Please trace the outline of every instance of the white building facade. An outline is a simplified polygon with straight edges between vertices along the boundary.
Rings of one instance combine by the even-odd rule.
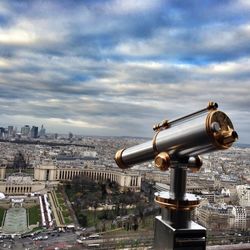
[[[239,202],[240,206],[247,207],[245,206],[250,206],[250,186],[248,185],[239,185],[237,186],[236,187],[237,193],[239,200]]]

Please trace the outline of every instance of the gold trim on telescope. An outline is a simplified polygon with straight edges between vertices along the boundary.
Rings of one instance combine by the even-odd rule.
[[[153,128],[154,131],[158,131],[169,128],[170,126],[169,121],[167,120],[163,120],[163,121],[159,123],[154,125]]]
[[[229,117],[223,112],[221,111],[214,110],[209,113],[206,119],[206,130],[214,146],[219,149],[227,149],[232,146],[233,142],[235,142],[238,138],[238,136]]]
[[[117,151],[114,160],[115,158],[116,164],[117,164],[119,168],[124,169],[128,168],[130,167],[125,164],[124,163],[122,159],[122,154],[125,149],[125,148],[122,149]]]
[[[159,153],[155,158],[154,161],[155,165],[159,170],[164,171],[168,170],[168,169],[170,166],[170,158],[169,154],[165,152],[163,152]]]
[[[180,200],[168,198],[166,198],[159,196],[155,196],[154,202],[155,201],[158,205],[159,203],[160,207],[167,208],[173,210],[180,210],[189,211],[194,209],[199,205],[200,201],[200,199],[192,200]]]
[[[218,106],[218,104],[214,102],[209,101],[211,102],[208,103],[207,110],[217,110]]]

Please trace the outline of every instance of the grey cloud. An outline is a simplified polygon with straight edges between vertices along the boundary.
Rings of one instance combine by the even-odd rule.
[[[172,119],[204,107],[210,100],[218,102],[222,109],[231,114],[242,134],[247,135],[248,127],[250,100],[249,91],[250,70],[249,55],[249,18],[244,15],[239,22],[234,21],[242,9],[241,5],[233,9],[234,3],[230,3],[225,14],[222,16],[225,4],[214,2],[209,10],[214,10],[217,14],[212,11],[208,11],[200,4],[189,5],[184,10],[183,3],[175,3],[171,1],[166,5],[161,4],[160,7],[147,8],[145,13],[132,5],[122,8],[116,5],[119,1],[110,1],[104,6],[98,2],[76,3],[68,1],[29,1],[29,4],[14,1],[5,3],[4,13],[5,18],[0,20],[2,31],[11,33],[18,29],[34,35],[34,39],[23,43],[18,40],[14,43],[2,42],[0,53],[0,93],[1,115],[10,121],[20,121],[21,117],[47,123],[62,130],[73,129],[82,133],[98,133],[96,134],[151,136],[153,124],[165,118]],[[188,18],[198,7],[203,11],[193,13],[195,22]],[[73,121],[83,121],[83,128],[78,124]],[[213,17],[219,13],[221,14],[217,21]],[[55,126],[52,119],[58,119]],[[154,3],[150,0],[148,6]],[[10,21],[6,21],[7,16]]]

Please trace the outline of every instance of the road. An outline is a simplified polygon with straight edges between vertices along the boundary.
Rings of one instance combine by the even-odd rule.
[[[0,242],[0,249],[13,249],[17,250],[30,249],[30,250],[35,249],[45,249],[49,247],[59,246],[62,247],[68,245],[72,245],[76,243],[77,235],[72,232],[64,232],[59,233],[54,233],[50,234],[44,233],[39,234],[39,236],[48,236],[48,239],[44,240],[38,240],[36,241],[32,239],[37,237],[38,236],[32,237],[21,238],[9,239],[2,239]]]
[[[117,235],[101,236],[100,238],[92,239],[87,239],[83,240],[82,246],[88,249],[89,246],[93,244],[98,244],[101,246],[97,248],[100,249],[110,249],[108,250],[115,249],[119,249],[119,247],[125,248],[128,247],[140,247],[138,246],[148,247],[152,246],[153,242],[153,233],[144,233],[144,234],[136,232],[130,232],[126,233],[125,231],[125,233]]]

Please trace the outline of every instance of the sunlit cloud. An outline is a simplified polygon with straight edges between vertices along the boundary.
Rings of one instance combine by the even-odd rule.
[[[30,44],[34,42],[35,42],[36,39],[34,34],[31,34],[23,30],[15,30],[7,31],[0,30],[0,43],[7,44]]]

